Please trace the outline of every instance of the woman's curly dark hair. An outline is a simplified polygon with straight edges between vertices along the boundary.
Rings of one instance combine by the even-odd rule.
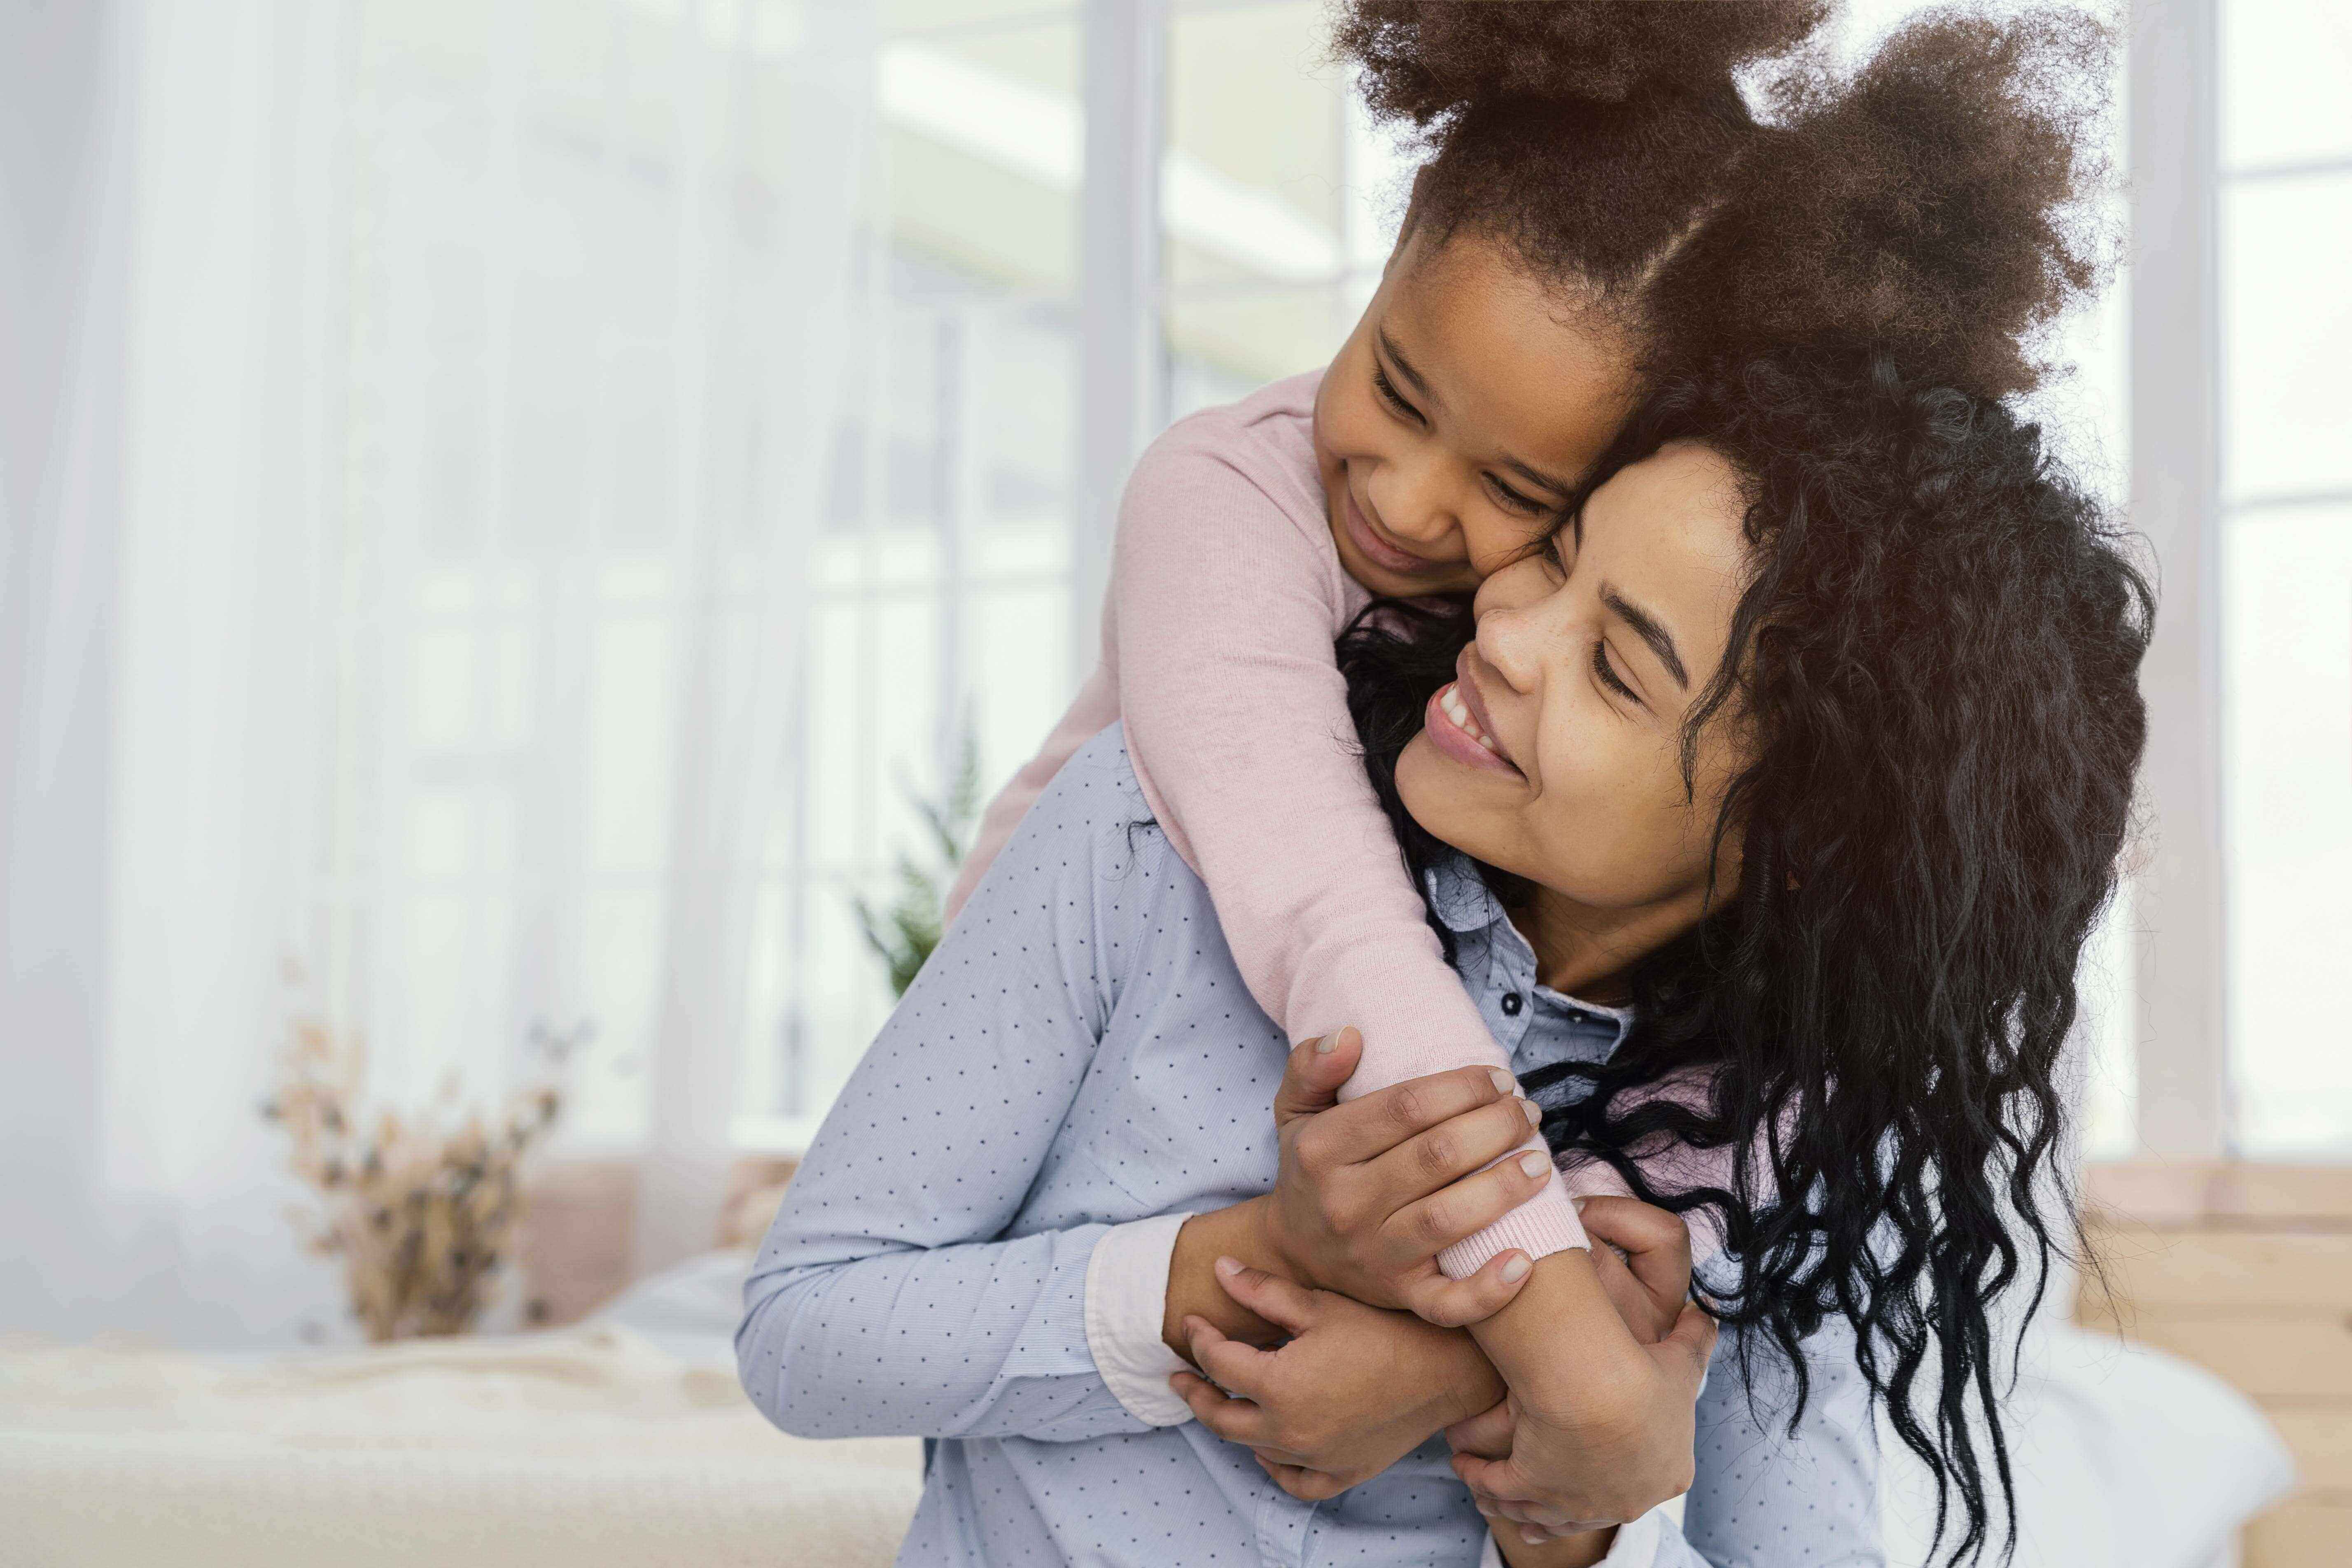
[[[2034,352],[2042,331],[2101,278],[2111,248],[2092,199],[2104,174],[2090,130],[2108,107],[2110,39],[2084,13],[2056,8],[1996,19],[1946,8],[1899,29],[1856,73],[1839,72],[1810,41],[1831,7],[1822,0],[1598,0],[1505,5],[1417,0],[1349,0],[1337,17],[1334,55],[1355,65],[1372,115],[1415,134],[1423,154],[1407,222],[1440,240],[1466,229],[1496,237],[1533,274],[1609,308],[1631,328],[1655,374],[1781,342],[1838,342],[1890,355],[1907,377],[1995,397],[2032,388],[2045,373]]]
[[[1740,845],[1738,885],[1694,929],[1630,972],[1637,1022],[1612,1059],[1529,1074],[1555,1151],[1607,1160],[1646,1201],[1718,1214],[1738,1275],[1707,1298],[1717,1317],[1788,1356],[1805,1398],[1800,1341],[1832,1318],[1852,1324],[1867,1384],[1938,1483],[1937,1540],[1957,1505],[1956,1562],[1979,1557],[1990,1541],[1992,1492],[2013,1503],[1992,1308],[2006,1294],[2038,1302],[2052,1258],[2074,1244],[2056,1063],[2077,1013],[2076,962],[2115,882],[2146,725],[2137,678],[2153,613],[2152,593],[2098,507],[2046,453],[2040,431],[1998,402],[1902,379],[1885,359],[1784,351],[1669,379],[1652,392],[1587,486],[1679,440],[1704,442],[1744,476],[1751,577],[1738,605],[1723,672],[1693,709],[1684,758],[1706,723],[1736,722],[1751,759],[1728,787],[1716,826]],[[1448,852],[1402,809],[1394,763],[1471,630],[1467,605],[1368,612],[1341,641],[1340,658],[1370,773],[1416,870]],[[1671,1141],[1738,1152],[1730,1190],[1656,1191],[1628,1155]],[[1712,1086],[1696,1103],[1637,1091],[1678,1076]]]

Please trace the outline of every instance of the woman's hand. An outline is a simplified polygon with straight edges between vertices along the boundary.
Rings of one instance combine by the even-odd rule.
[[[1216,1277],[1236,1302],[1292,1336],[1276,1350],[1261,1350],[1225,1336],[1201,1316],[1188,1317],[1183,1323],[1192,1359],[1210,1375],[1178,1373],[1170,1381],[1204,1426],[1231,1441],[1249,1447],[1277,1484],[1293,1496],[1318,1501],[1378,1474],[1440,1431],[1496,1401],[1503,1384],[1475,1343],[1461,1331],[1436,1328],[1407,1313],[1378,1310],[1328,1291],[1309,1289],[1226,1258],[1217,1260]]]
[[[1274,1106],[1281,1150],[1279,1175],[1262,1214],[1266,1243],[1294,1279],[1372,1306],[1401,1308],[1441,1327],[1473,1322],[1491,1315],[1517,1294],[1530,1269],[1526,1253],[1505,1251],[1462,1281],[1447,1279],[1435,1261],[1442,1249],[1485,1228],[1539,1191],[1551,1175],[1549,1160],[1536,1153],[1493,1164],[1526,1141],[1538,1116],[1507,1071],[1465,1068],[1416,1079],[1340,1105],[1336,1091],[1353,1071],[1360,1052],[1360,1037],[1350,1029],[1294,1047]]]

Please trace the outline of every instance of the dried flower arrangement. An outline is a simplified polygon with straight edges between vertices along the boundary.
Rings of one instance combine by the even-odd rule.
[[[520,1166],[527,1153],[549,1134],[563,1108],[563,1067],[588,1033],[584,1026],[566,1034],[535,1026],[530,1041],[536,1071],[493,1124],[478,1107],[459,1113],[459,1088],[454,1072],[445,1079],[436,1105],[409,1119],[386,1107],[370,1114],[361,1103],[367,1056],[359,1037],[340,1035],[311,1016],[291,1018],[278,1093],[261,1107],[264,1119],[284,1125],[291,1140],[289,1168],[318,1194],[317,1209],[289,1211],[309,1251],[342,1258],[351,1310],[372,1342],[465,1332],[481,1312],[520,1215]]]

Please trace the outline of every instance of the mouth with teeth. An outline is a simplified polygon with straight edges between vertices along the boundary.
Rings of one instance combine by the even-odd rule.
[[[1453,759],[1471,766],[1519,777],[1519,770],[1510,762],[1465,696],[1459,680],[1448,684],[1431,698],[1425,715],[1426,731],[1437,749]]]

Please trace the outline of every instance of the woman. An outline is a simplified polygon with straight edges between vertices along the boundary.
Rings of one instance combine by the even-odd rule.
[[[2147,593],[2085,502],[2000,405],[1905,384],[1888,368],[1780,356],[1675,378],[1647,399],[1551,549],[1490,576],[1477,596],[1475,644],[1420,616],[1354,637],[1345,659],[1375,779],[1392,794],[1453,960],[1563,1152],[1615,1164],[1642,1197],[1714,1216],[1729,1250],[1701,1282],[1727,1335],[1694,1416],[1696,1330],[1643,1344],[1643,1300],[1583,1254],[1466,1334],[1381,1310],[1447,1244],[1524,1198],[1547,1173],[1482,1166],[1526,1125],[1514,1099],[1449,1077],[1400,1087],[1393,1150],[1301,1151],[1310,1128],[1359,1107],[1266,1127],[1262,1110],[1290,1053],[1242,986],[1201,887],[1145,818],[1115,729],[1074,758],[1023,826],[828,1117],[751,1277],[739,1348],[746,1389],[773,1421],[804,1436],[913,1431],[938,1440],[905,1562],[1475,1562],[1480,1518],[1433,1435],[1507,1389],[1511,1400],[1456,1432],[1502,1458],[1455,1461],[1494,1513],[1601,1529],[1545,1545],[1546,1562],[1844,1561],[1874,1551],[1874,1398],[1958,1501],[1960,1554],[1980,1551],[2007,1468],[1991,1394],[1990,1301],[2043,1264],[2056,1224],[2043,1192],[2062,1110],[2051,1073],[2074,1007],[2074,962],[2112,882],[2139,744]],[[1633,1160],[1669,1143],[1746,1150],[1727,1189],[1655,1191]],[[1218,1341],[1250,1323],[1231,1290],[1282,1317],[1305,1301],[1319,1315],[1264,1364]],[[1214,1359],[1251,1402],[1165,1385],[1171,1341]],[[1608,1528],[1692,1481],[1683,1538]],[[1263,1281],[1209,1271],[1224,1256],[1353,1297],[1277,1300]],[[1343,1405],[1326,1436],[1403,1456],[1379,1468],[1289,1439]],[[1371,1174],[1403,1163],[1451,1186],[1417,1204]],[[1429,703],[1408,745],[1391,697],[1417,678]],[[1923,1428],[1911,1405],[1929,1357],[1940,1406]],[[1711,1086],[1702,1101],[1643,1091],[1691,1073]],[[1972,1402],[1993,1435],[1989,1454],[1968,1436]],[[1276,1389],[1286,1356],[1322,1370]]]

